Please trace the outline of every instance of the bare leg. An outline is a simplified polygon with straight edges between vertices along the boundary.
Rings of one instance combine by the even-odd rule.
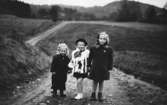
[[[98,99],[99,101],[103,101],[102,95],[103,89],[103,87],[104,81],[100,81],[99,84]]]
[[[78,93],[82,93],[83,91],[83,80],[84,79],[81,78],[77,79],[77,91]]]
[[[92,89],[91,100],[94,101],[96,100],[96,93],[98,82],[94,81],[93,81],[92,85]]]
[[[75,99],[82,99],[83,97],[83,78],[79,78],[78,80],[77,78],[77,97],[76,95]]]
[[[104,85],[103,87],[104,81],[100,81],[102,82],[99,82],[99,93],[102,93],[103,91],[103,89]]]
[[[93,80],[92,88],[93,86],[92,91],[94,93],[96,93],[98,82],[94,81]]]

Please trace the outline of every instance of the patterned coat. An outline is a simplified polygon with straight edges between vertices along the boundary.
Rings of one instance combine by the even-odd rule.
[[[86,49],[85,51],[81,52],[80,53],[79,49],[77,49],[73,51],[72,54],[72,58],[69,64],[69,67],[71,67],[74,74],[75,73],[79,73],[83,74],[87,73],[87,61],[89,54],[89,50]]]
[[[113,66],[113,51],[111,47],[107,46],[95,46],[97,47],[93,47],[90,49],[90,53],[88,61],[88,65],[90,68],[90,76],[89,74],[90,79],[97,81],[109,80],[110,76],[109,70],[112,70]]]

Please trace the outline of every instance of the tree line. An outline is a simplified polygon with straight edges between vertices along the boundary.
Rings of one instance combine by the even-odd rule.
[[[10,14],[15,15],[21,17],[31,17],[31,9],[29,4],[24,3],[20,1],[14,0],[0,0],[0,14]]]
[[[32,5],[16,0],[0,0],[0,14],[12,14],[20,17],[31,18],[50,19],[54,20],[52,21],[63,20],[99,20],[118,21],[136,21],[154,23],[167,23],[167,10],[162,8],[163,9],[158,8],[158,9],[155,7],[150,5],[146,7],[144,7],[140,4],[142,3],[126,0],[121,0],[119,9],[115,12],[110,14],[109,16],[100,18],[97,17],[93,14],[83,13],[79,12],[75,9],[64,7],[63,7],[56,5],[48,6],[48,8],[42,6],[35,10],[32,9]]]
[[[57,5],[54,5],[48,8],[45,8],[41,6],[38,10],[34,10],[32,9],[32,5],[16,0],[0,0],[0,14],[10,14],[15,15],[20,17],[29,18],[34,18],[47,19],[51,19],[55,21],[58,20],[92,20],[96,17],[92,14],[82,13],[79,13],[77,10],[69,8],[64,8]],[[37,11],[35,14],[34,11]]]
[[[49,9],[44,9],[44,8],[39,10],[37,14],[42,18],[49,18],[53,20],[53,21],[60,20],[94,20],[95,18],[95,16],[93,14],[83,13],[78,12],[76,9],[67,8],[61,7],[57,5],[53,5],[55,6],[50,6],[52,7],[48,10]]]
[[[164,8],[157,8],[153,6],[149,5],[145,6],[140,3],[135,1],[134,3],[134,1],[126,0],[121,0],[120,2],[121,4],[119,9],[118,12],[114,13],[111,13],[109,17],[107,18],[108,20],[121,21],[138,21],[142,22],[157,23],[166,23],[167,25],[167,10]]]

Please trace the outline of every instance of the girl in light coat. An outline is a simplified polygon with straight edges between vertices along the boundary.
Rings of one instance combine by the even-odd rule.
[[[72,69],[73,75],[77,80],[77,94],[75,98],[76,99],[82,99],[83,97],[83,82],[84,78],[86,78],[88,73],[87,68],[87,61],[89,54],[89,50],[87,48],[87,43],[85,39],[78,39],[76,42],[76,48],[72,53],[72,58],[69,64],[69,67],[73,68]]]

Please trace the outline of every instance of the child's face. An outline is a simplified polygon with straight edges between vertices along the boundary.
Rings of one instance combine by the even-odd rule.
[[[78,42],[77,45],[77,49],[78,47],[80,51],[84,51],[85,50],[85,46],[86,47],[84,42]]]
[[[99,39],[99,44],[102,45],[106,44],[107,42],[106,36],[102,34],[100,35],[99,36],[99,37],[98,41]]]
[[[64,48],[60,48],[62,49],[59,49],[60,54],[66,54],[66,49]]]

